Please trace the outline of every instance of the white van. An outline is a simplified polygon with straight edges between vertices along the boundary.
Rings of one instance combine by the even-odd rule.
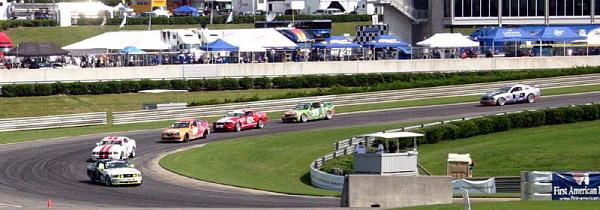
[[[339,9],[335,8],[330,8],[326,9],[319,9],[314,12],[315,15],[341,15],[345,14]]]

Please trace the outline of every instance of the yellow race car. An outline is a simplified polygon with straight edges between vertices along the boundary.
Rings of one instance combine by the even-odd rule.
[[[196,139],[205,138],[210,134],[210,127],[208,122],[203,120],[189,119],[184,120],[177,120],[174,124],[167,128],[161,133],[161,137],[162,141],[169,141],[186,142],[190,140]]]

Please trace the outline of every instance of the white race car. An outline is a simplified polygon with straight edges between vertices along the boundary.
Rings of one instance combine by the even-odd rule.
[[[492,92],[489,92],[482,96],[479,102],[484,105],[497,105],[502,106],[508,103],[512,103],[525,102],[532,103],[536,101],[541,95],[540,89],[536,86],[530,87],[532,86],[517,84],[519,85],[506,86]]]
[[[104,184],[108,186],[117,185],[142,185],[142,176],[140,171],[134,168],[134,166],[130,164],[125,161],[119,160],[99,160],[95,162],[88,164],[87,169],[87,173],[89,178],[92,183],[100,183]]]
[[[127,137],[119,136],[109,136],[104,138],[98,143],[96,143],[96,147],[92,150],[92,160],[96,160],[113,159],[123,160],[127,158],[131,158],[135,157],[136,141]]]

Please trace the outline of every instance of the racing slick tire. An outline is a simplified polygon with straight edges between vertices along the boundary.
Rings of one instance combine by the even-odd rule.
[[[497,100],[496,104],[499,106],[504,106],[506,102],[505,98],[501,97]]]
[[[331,111],[327,111],[325,116],[326,120],[329,120],[333,118],[333,113]]]
[[[302,123],[306,123],[308,120],[308,116],[304,114],[300,117],[300,122]]]
[[[90,176],[90,183],[92,184],[96,184],[96,181],[93,176]]]
[[[241,125],[239,122],[237,124],[236,122],[235,128],[235,132],[240,132],[242,130]]]
[[[259,119],[258,123],[257,124],[257,128],[260,129],[264,128],[264,123],[262,119]]]
[[[132,150],[132,151],[129,156],[129,158],[134,158],[135,156],[135,146]]]
[[[108,186],[112,186],[112,182],[109,176],[105,176],[105,185]]]
[[[527,102],[530,103],[534,103],[535,101],[535,95],[533,94],[529,94],[527,97]]]
[[[184,140],[182,141],[187,142],[189,141],[189,135],[187,132],[184,137]]]
[[[205,130],[202,137],[200,138],[205,139],[206,139],[209,134],[209,131],[207,130]]]

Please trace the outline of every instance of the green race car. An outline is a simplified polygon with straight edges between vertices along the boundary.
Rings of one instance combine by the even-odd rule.
[[[332,118],[335,113],[334,106],[332,103],[326,102],[314,102],[310,103],[305,103],[297,105],[293,110],[286,111],[282,116],[282,122],[300,122],[304,123],[310,120],[326,119],[328,120]]]

